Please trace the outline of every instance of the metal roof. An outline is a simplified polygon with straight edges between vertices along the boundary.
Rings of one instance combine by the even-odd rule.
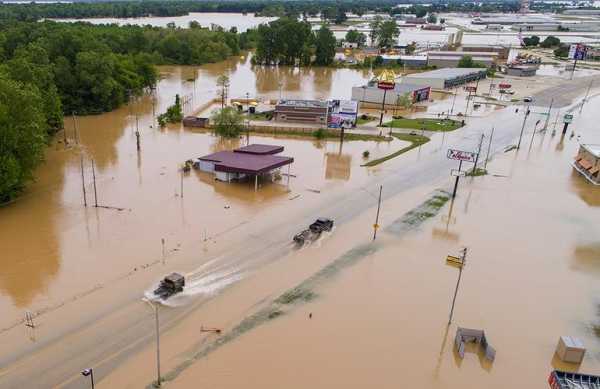
[[[421,73],[410,74],[404,77],[410,84],[410,78],[424,78],[451,79],[477,73],[484,72],[487,70],[484,68],[444,68],[435,70]]]
[[[595,156],[595,157],[600,158],[600,144],[582,144],[581,146],[587,150],[589,152]]]
[[[258,155],[241,152],[227,151],[221,151],[198,158],[199,160],[213,162],[215,163],[215,171],[250,174],[257,174],[264,173],[285,165],[291,164],[294,160],[292,157],[276,156],[268,154]]]
[[[275,154],[282,152],[285,148],[282,146],[274,145],[256,144],[252,144],[234,150],[234,152],[260,155]]]

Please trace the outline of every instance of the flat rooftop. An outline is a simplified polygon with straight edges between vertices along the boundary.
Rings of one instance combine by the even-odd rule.
[[[472,51],[465,52],[463,51],[431,51],[427,53],[429,57],[435,56],[444,57],[458,57],[460,58],[464,56],[470,56],[497,57],[499,53],[487,51],[482,52]]]
[[[404,79],[409,80],[412,78],[424,78],[451,79],[459,77],[465,76],[476,73],[484,72],[487,70],[484,68],[443,68],[435,70],[421,73],[410,74],[404,77]],[[410,81],[407,82],[410,84]]]
[[[328,104],[326,101],[314,100],[278,100],[277,106],[295,107],[308,108],[327,108]]]

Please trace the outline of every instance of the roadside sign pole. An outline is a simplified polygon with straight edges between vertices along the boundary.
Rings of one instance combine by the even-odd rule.
[[[456,196],[458,184],[459,183],[460,173],[462,165],[462,160],[459,161],[459,165],[458,172],[459,172],[456,176],[455,183],[453,191],[452,198],[455,198]]]
[[[87,203],[86,192],[85,183],[84,168],[83,155],[81,155],[80,164],[81,172],[82,184],[83,194],[84,206],[87,207]]]
[[[467,253],[467,249],[466,246],[463,250],[462,257],[462,262],[459,268],[459,273],[452,302],[451,309],[449,317],[448,325],[450,325],[452,321],[455,304],[456,299],[460,284],[463,267],[465,266]]]
[[[375,223],[373,226],[374,230],[373,238],[373,242],[376,239],[377,231],[379,227],[378,221],[380,212],[381,201],[382,191],[382,186],[380,186],[379,196],[378,200],[378,204]]]
[[[381,112],[380,116],[379,127],[383,126],[382,125],[383,118],[385,109],[385,102],[387,93],[387,89],[384,89],[384,93],[382,103]]]
[[[593,79],[590,83],[586,92],[586,94],[581,104],[579,112],[581,114],[584,105],[587,101],[589,94],[591,88],[593,83]]]

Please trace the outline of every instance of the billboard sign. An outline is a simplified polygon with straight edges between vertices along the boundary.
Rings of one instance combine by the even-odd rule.
[[[475,162],[477,155],[477,153],[458,150],[453,149],[449,149],[447,153],[447,158],[461,161],[466,162]]]
[[[571,44],[569,50],[568,58],[570,59],[577,60],[584,60],[587,52],[587,48],[585,45],[581,44]]]

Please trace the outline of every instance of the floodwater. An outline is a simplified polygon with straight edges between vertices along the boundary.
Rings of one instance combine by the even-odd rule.
[[[73,311],[73,305],[98,292],[107,293],[110,302],[141,298],[144,291],[166,271],[165,259],[183,255],[189,259],[188,271],[228,246],[223,244],[225,237],[239,233],[238,229],[260,217],[266,220],[280,220],[283,214],[302,213],[312,204],[318,203],[322,193],[338,193],[359,187],[379,170],[363,168],[363,151],[370,151],[370,159],[386,155],[404,147],[402,141],[378,142],[324,140],[262,136],[223,141],[209,133],[173,126],[159,129],[154,122],[153,113],[162,113],[178,93],[186,101],[185,112],[192,112],[216,97],[216,78],[224,72],[231,78],[230,97],[242,97],[248,92],[251,97],[350,98],[352,85],[364,83],[370,76],[370,72],[327,68],[293,69],[252,68],[248,56],[199,67],[163,67],[156,94],[143,96],[130,105],[106,114],[65,119],[68,148],[62,143],[63,133],[58,135],[47,151],[45,161],[36,172],[36,180],[15,203],[0,209],[0,246],[3,250],[0,278],[0,335],[5,346],[0,354],[0,363],[38,345],[23,334],[19,325],[26,312],[34,312],[38,322],[45,322],[47,317]],[[285,176],[278,183],[261,182],[261,190],[254,192],[252,183],[221,183],[208,174],[193,171],[182,178],[178,168],[183,161],[216,151],[245,145],[249,143],[281,144],[285,147],[284,155],[294,156],[289,187]],[[39,329],[37,338],[48,340],[70,327],[99,314],[98,307],[78,307],[74,322],[60,320]],[[120,296],[112,292],[115,284],[147,269],[136,285]],[[83,206],[81,162],[83,158],[87,207]],[[141,151],[136,151],[136,116],[141,136]],[[93,207],[96,191],[99,208]]]
[[[552,135],[551,130],[537,134],[529,147],[529,137],[520,152],[500,153],[488,166],[490,176],[462,179],[456,201],[448,203],[419,229],[397,234],[396,229],[383,228],[375,244],[369,244],[368,225],[374,210],[339,228],[319,249],[291,255],[237,286],[178,325],[160,341],[166,351],[168,386],[183,389],[194,385],[233,389],[248,383],[262,388],[365,387],[396,388],[399,382],[413,388],[546,388],[548,374],[554,369],[600,374],[600,349],[598,300],[600,268],[599,245],[600,189],[590,185],[569,166],[580,142],[599,143],[600,137],[593,124],[600,99],[593,98],[572,125],[575,137]],[[143,354],[129,361],[102,382],[103,387],[131,387],[151,381],[153,349],[149,347]],[[494,363],[487,362],[475,347],[468,347],[463,360],[452,350],[457,326],[484,330],[491,345],[498,351]],[[282,308],[278,316],[261,319],[260,312],[269,311],[263,300],[248,310],[233,309],[233,305],[261,298],[271,300],[295,285],[310,286],[311,298]],[[381,224],[388,227],[429,194],[417,188],[383,202]],[[579,336],[588,349],[582,366],[563,363],[553,355],[560,335]],[[446,255],[455,254],[465,245],[469,249],[452,323],[447,327],[449,309],[458,269],[445,264]],[[353,265],[317,278],[312,272],[326,264],[352,260]],[[225,329],[222,335],[198,333],[199,325],[210,325]],[[352,236],[354,245],[348,246],[348,236]],[[439,185],[448,188],[450,179]]]
[[[77,22],[82,21],[96,24],[141,25],[139,26],[149,25],[157,27],[165,27],[170,23],[174,23],[176,27],[184,28],[188,28],[190,22],[194,21],[199,22],[201,26],[210,28],[213,24],[218,25],[227,30],[235,26],[240,33],[248,29],[256,27],[260,24],[267,23],[276,19],[272,17],[261,17],[251,13],[246,15],[239,13],[190,13],[183,16],[159,17],[121,18],[99,18],[77,19],[72,18],[52,19],[56,21],[67,22]]]

